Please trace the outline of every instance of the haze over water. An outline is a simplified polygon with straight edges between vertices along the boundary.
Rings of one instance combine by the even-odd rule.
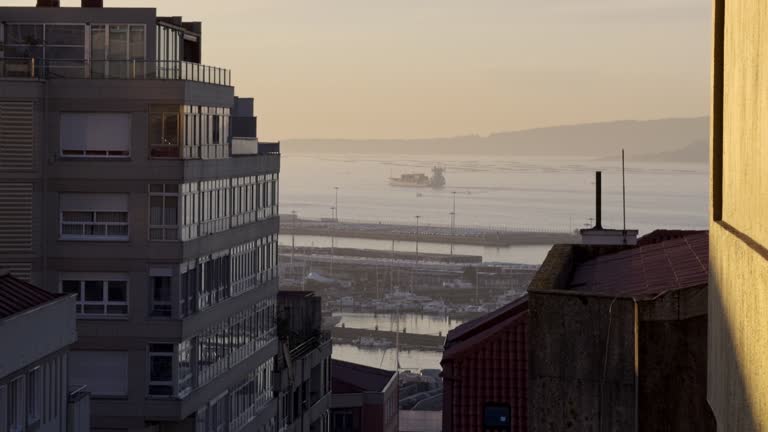
[[[603,226],[610,228],[622,228],[621,162],[617,160],[502,156],[480,156],[474,157],[441,155],[429,156],[411,155],[297,154],[283,153],[280,189],[282,214],[296,211],[302,217],[330,217],[334,199],[334,187],[339,187],[339,218],[371,221],[415,223],[415,216],[420,214],[422,223],[449,224],[453,190],[457,192],[456,203],[456,224],[564,231],[583,227],[594,214],[594,170],[603,170]],[[685,163],[633,162],[629,156],[626,163],[627,228],[639,229],[642,234],[661,228],[707,229],[707,202],[708,168],[705,164]],[[389,186],[387,178],[405,173],[430,173],[432,166],[438,163],[445,164],[447,184],[443,190],[399,188]]]

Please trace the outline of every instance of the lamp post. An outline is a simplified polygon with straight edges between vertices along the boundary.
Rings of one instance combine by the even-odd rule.
[[[419,223],[421,216],[416,215],[418,216],[415,216],[416,220],[416,239],[415,243],[416,243],[415,247],[416,257],[416,264],[418,264],[419,256]]]
[[[450,252],[451,257],[454,252],[455,225],[456,207],[456,191],[452,191],[453,199],[453,206],[451,214],[450,212],[451,218],[451,231]]]
[[[292,231],[291,229],[292,237],[291,262],[291,268],[293,269],[294,260],[295,246],[295,229],[297,216],[297,212],[294,210],[290,213],[292,213]]]
[[[333,277],[333,270],[334,264],[335,250],[334,252],[335,244],[335,226],[331,226],[331,253],[330,272],[330,276]],[[336,208],[337,207],[331,207],[332,216],[333,215],[334,215]]]
[[[334,187],[335,191],[335,207],[334,205],[335,211],[335,220],[337,223],[339,219],[338,214],[338,197],[339,187]]]

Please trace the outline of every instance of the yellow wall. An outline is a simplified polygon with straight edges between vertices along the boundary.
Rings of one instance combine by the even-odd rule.
[[[715,0],[712,133],[712,220],[710,235],[710,263],[708,373],[708,399],[717,419],[719,431],[739,431],[768,430],[768,254],[765,249],[768,245],[768,0]]]

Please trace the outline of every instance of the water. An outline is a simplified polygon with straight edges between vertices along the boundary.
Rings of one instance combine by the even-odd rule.
[[[514,246],[501,248],[467,245],[454,245],[455,254],[481,256],[485,262],[501,262],[525,264],[541,264],[550,248],[548,245],[536,245]],[[376,250],[391,251],[393,242],[386,240],[344,238],[335,237],[334,246],[341,248],[371,249]],[[331,247],[331,237],[296,235],[295,240],[295,246]],[[450,244],[429,243],[419,242],[419,251],[423,253],[437,253],[448,254],[450,250]],[[415,242],[405,241],[395,241],[395,251],[415,252]],[[279,237],[279,244],[283,246],[291,246],[293,240],[289,234]]]
[[[452,205],[452,191],[456,191],[456,224],[558,230],[568,230],[582,227],[594,213],[594,170],[603,170],[603,222],[607,227],[622,228],[621,161],[602,161],[598,160],[484,156],[472,157],[442,155],[438,157],[402,155],[283,154],[282,158],[281,195],[281,213],[296,211],[302,217],[331,217],[335,199],[334,187],[339,187],[338,215],[339,219],[410,223],[415,223],[415,216],[420,214],[422,223],[449,224]],[[659,163],[635,163],[629,158],[627,164],[626,176],[627,202],[627,226],[645,233],[658,228],[706,228],[708,220],[708,168],[705,164]],[[389,187],[387,178],[409,172],[429,173],[435,163],[443,163],[447,168],[447,186],[441,190]]]
[[[449,330],[463,323],[463,320],[452,319],[445,316],[414,314],[400,314],[400,331],[405,329],[408,333],[430,335],[440,335],[445,336]],[[385,313],[377,314],[372,313],[342,312],[332,314],[343,319],[336,325],[340,327],[342,324],[346,327],[373,330],[378,329],[384,331],[394,331],[396,327],[396,320],[394,315]]]
[[[332,357],[346,361],[389,370],[395,370],[395,366],[396,352],[394,348],[383,349],[379,348],[361,348],[357,346],[346,344],[334,344],[332,348],[333,350]],[[401,349],[400,356],[400,360],[401,370],[405,369],[415,371],[422,369],[441,369],[440,362],[443,353],[439,351],[409,350],[405,351]]]
[[[395,370],[396,351],[394,348],[365,348],[349,344],[333,344],[333,358],[385,369]],[[463,321],[441,316],[414,314],[400,314],[400,330],[406,329],[408,333],[418,334],[441,335],[445,336],[449,330],[461,324]],[[342,318],[337,326],[344,325],[349,328],[358,328],[374,330],[378,327],[379,330],[393,331],[396,329],[395,318],[393,314],[383,314],[348,312],[333,313]],[[421,369],[440,369],[441,352],[432,350],[402,350],[400,354],[401,369],[417,371]]]
[[[419,215],[423,224],[449,224],[453,195],[456,190],[456,224],[567,231],[583,227],[594,214],[594,170],[603,170],[603,226],[622,228],[621,161],[519,157],[478,156],[474,157],[441,155],[437,157],[388,155],[282,154],[281,213],[295,211],[302,217],[316,218],[331,217],[335,201],[335,187],[339,187],[338,214],[339,219],[407,223],[415,224],[415,216]],[[626,227],[640,230],[641,234],[660,228],[706,229],[708,222],[708,168],[705,164],[657,163],[635,163],[629,158],[626,172]],[[530,246],[503,248],[457,245],[455,253],[483,256],[484,260],[534,264],[541,264],[549,246]],[[333,345],[333,357],[376,367],[395,369],[395,349],[362,348],[350,345]],[[429,173],[435,163],[445,164],[447,184],[443,190],[395,188],[388,185],[388,177],[411,172]],[[401,352],[401,367],[408,369],[439,368],[442,352],[414,350]],[[404,315],[400,324],[410,331],[422,331],[428,334],[444,333],[459,324],[436,321],[443,319]],[[392,317],[370,314],[345,314],[342,319],[348,327],[369,328],[388,328]],[[339,247],[391,250],[391,241],[337,238],[335,244]],[[296,236],[297,245],[328,247],[331,239],[320,237]],[[419,243],[419,249],[425,252],[448,253],[449,245]],[[395,242],[396,250],[411,251],[415,249],[413,242]],[[290,235],[280,239],[282,245],[290,245]]]

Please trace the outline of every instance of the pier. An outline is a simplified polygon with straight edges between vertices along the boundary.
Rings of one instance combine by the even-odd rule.
[[[575,233],[540,230],[526,230],[501,227],[490,227],[452,226],[429,224],[414,225],[387,223],[339,221],[332,219],[322,219],[318,220],[298,218],[291,215],[282,215],[280,228],[283,235],[301,235],[403,241],[416,241],[428,243],[506,247],[517,245],[544,245],[580,243],[580,237]]]
[[[352,328],[334,327],[331,331],[332,336],[335,343],[355,343],[362,338],[367,338],[372,340],[388,342],[388,346],[373,346],[369,348],[379,348],[383,349],[395,347],[396,336],[396,332],[392,331],[373,330]],[[413,334],[401,332],[399,336],[399,342],[401,349],[416,349],[441,350],[445,341],[445,336]],[[362,344],[361,347],[366,348]]]

